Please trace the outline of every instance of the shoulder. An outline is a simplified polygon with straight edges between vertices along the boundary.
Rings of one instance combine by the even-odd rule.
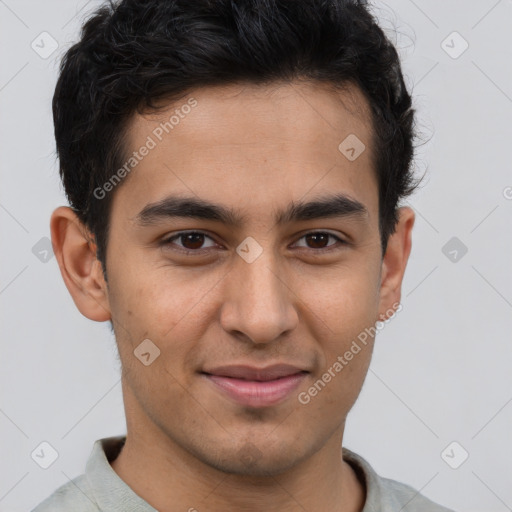
[[[379,476],[381,488],[381,493],[384,501],[389,510],[398,510],[397,507],[404,512],[454,512],[454,511],[432,501],[410,485],[391,479]]]
[[[96,504],[86,478],[86,474],[82,474],[58,488],[49,496],[30,512],[98,512],[99,508]]]
[[[454,511],[438,504],[429,499],[410,485],[388,478],[382,477],[375,471],[368,461],[358,454],[343,447],[343,459],[352,466],[359,479],[365,482],[366,488],[366,501],[362,512],[395,512],[399,510],[403,512],[454,512]]]

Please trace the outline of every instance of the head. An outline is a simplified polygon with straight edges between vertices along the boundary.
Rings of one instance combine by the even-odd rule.
[[[370,360],[375,330],[354,350],[353,342],[378,320],[386,320],[399,305],[401,284],[410,250],[414,213],[398,204],[419,185],[412,173],[414,111],[402,75],[397,53],[363,2],[314,0],[306,2],[256,0],[237,2],[222,0],[147,2],[127,0],[100,8],[83,26],[80,41],[69,49],[63,59],[53,101],[56,140],[62,179],[70,206],[56,209],[51,220],[52,240],[64,280],[79,310],[91,320],[112,322],[120,355],[129,429],[157,433],[211,465],[230,472],[279,472],[316,452],[341,425],[360,392]],[[269,407],[236,404],[204,376],[216,366],[247,363],[258,367],[287,362],[306,372],[294,396]],[[257,450],[258,460],[248,469],[237,455],[249,445]],[[332,377],[320,391],[307,392],[327,371]],[[338,372],[339,357],[352,350],[353,356]]]

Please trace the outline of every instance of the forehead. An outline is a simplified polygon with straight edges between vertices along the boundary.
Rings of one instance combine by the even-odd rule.
[[[114,209],[121,209],[131,218],[149,202],[155,202],[170,194],[195,195],[213,202],[242,207],[247,212],[252,205],[273,210],[286,199],[295,201],[309,194],[313,197],[324,191],[343,191],[366,205],[372,216],[376,211],[377,188],[374,172],[371,115],[366,98],[358,88],[349,84],[341,91],[324,84],[303,82],[265,84],[235,84],[194,89],[181,99],[170,103],[160,102],[163,107],[158,113],[137,114],[133,118],[126,133],[127,157],[145,146],[151,148],[136,164],[114,195]],[[342,152],[344,140],[362,144],[355,149],[363,152],[352,161]]]
[[[286,140],[307,141],[324,139],[327,133],[337,141],[349,128],[368,143],[371,135],[371,117],[369,105],[362,91],[355,84],[347,83],[336,90],[332,84],[294,81],[264,84],[244,83],[203,87],[191,91],[180,99],[169,103],[164,99],[157,102],[161,109],[159,113],[136,114],[132,119],[127,132],[127,142],[134,147],[147,133],[148,128],[162,126],[160,135],[168,141],[173,137],[187,138],[193,145],[198,142],[227,144],[231,142],[235,144],[245,143],[249,145],[273,141],[277,143]],[[197,104],[192,108],[188,107],[193,99]]]

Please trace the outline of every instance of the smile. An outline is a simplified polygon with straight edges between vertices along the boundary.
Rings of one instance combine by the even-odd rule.
[[[278,404],[288,398],[304,379],[309,372],[301,371],[300,372],[270,380],[249,380],[242,378],[238,378],[202,373],[203,376],[219,391],[225,396],[229,397],[237,403],[241,405],[252,407],[266,407]]]

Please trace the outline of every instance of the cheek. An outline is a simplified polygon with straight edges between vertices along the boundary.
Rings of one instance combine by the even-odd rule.
[[[348,413],[352,408],[361,390],[363,382],[366,376],[372,348],[368,346],[357,356],[345,366],[340,366],[341,370],[337,371],[335,365],[331,364],[324,368],[308,382],[308,385],[299,390],[296,399],[296,409],[308,420],[302,423],[303,435],[307,436],[308,429],[312,435],[318,435],[319,429],[324,429],[324,435],[344,422]],[[325,418],[327,413],[329,417]]]
[[[306,385],[300,389],[301,395],[296,398],[300,408],[305,407],[304,412],[311,420],[324,414],[326,410],[330,410],[332,415],[330,426],[340,424],[357,399],[370,364],[374,339],[372,329],[378,309],[378,299],[375,283],[371,278],[366,280],[353,278],[327,284],[322,288],[322,292],[315,295],[307,305],[311,310],[310,317],[318,318],[315,324],[318,330],[313,335],[317,341],[317,346],[320,355],[318,368]]]
[[[196,345],[195,340],[200,338],[197,318],[201,310],[201,299],[209,287],[207,282],[194,282],[192,286],[175,277],[171,280],[169,276],[177,276],[168,270],[168,276],[165,280],[162,272],[128,272],[122,277],[119,273],[112,281],[113,291],[111,305],[113,313],[116,339],[122,365],[123,374],[131,390],[141,404],[145,404],[146,411],[156,423],[163,410],[173,410],[172,406],[187,400],[186,385],[189,371],[185,366],[188,354]],[[144,360],[147,353],[150,355]]]
[[[160,264],[157,268],[147,268],[139,267],[136,271],[132,271],[128,265],[122,274],[115,274],[112,287],[114,291],[110,302],[113,312],[120,320],[128,320],[133,327],[150,332],[156,338],[161,340],[181,323],[185,322],[194,325],[194,319],[200,312],[205,298],[213,291],[220,274],[216,273],[197,272],[189,269],[181,269],[170,265]]]
[[[140,371],[139,362],[134,356],[134,351],[144,340],[149,339],[160,352],[154,366],[169,374],[160,376],[167,382],[172,375],[182,380],[193,363],[189,362],[190,354],[195,352],[208,326],[215,318],[213,301],[217,295],[215,286],[220,284],[224,274],[219,272],[201,273],[162,265],[155,269],[149,269],[145,272],[127,272],[123,276],[119,273],[113,276],[112,283],[111,306],[119,351],[125,367]]]
[[[361,331],[375,323],[379,305],[378,268],[362,262],[359,266],[353,263],[327,272],[317,272],[315,276],[311,273],[302,276],[296,290],[307,310],[317,318],[317,323],[324,326],[324,336],[317,336],[318,341],[325,340],[324,346],[326,350],[342,350],[344,345],[350,339],[357,336]]]
[[[312,319],[308,324],[317,326],[317,330],[312,334],[317,341],[320,354],[319,367],[313,379],[313,386],[306,389],[305,401],[310,400],[311,409],[321,414],[321,404],[337,404],[337,410],[345,411],[352,406],[356,399],[366,375],[371,358],[373,346],[373,334],[371,328],[375,326],[379,302],[378,285],[378,271],[373,267],[367,266],[355,272],[354,267],[340,271],[326,279],[306,280],[316,285],[309,287],[310,297],[303,314]]]

